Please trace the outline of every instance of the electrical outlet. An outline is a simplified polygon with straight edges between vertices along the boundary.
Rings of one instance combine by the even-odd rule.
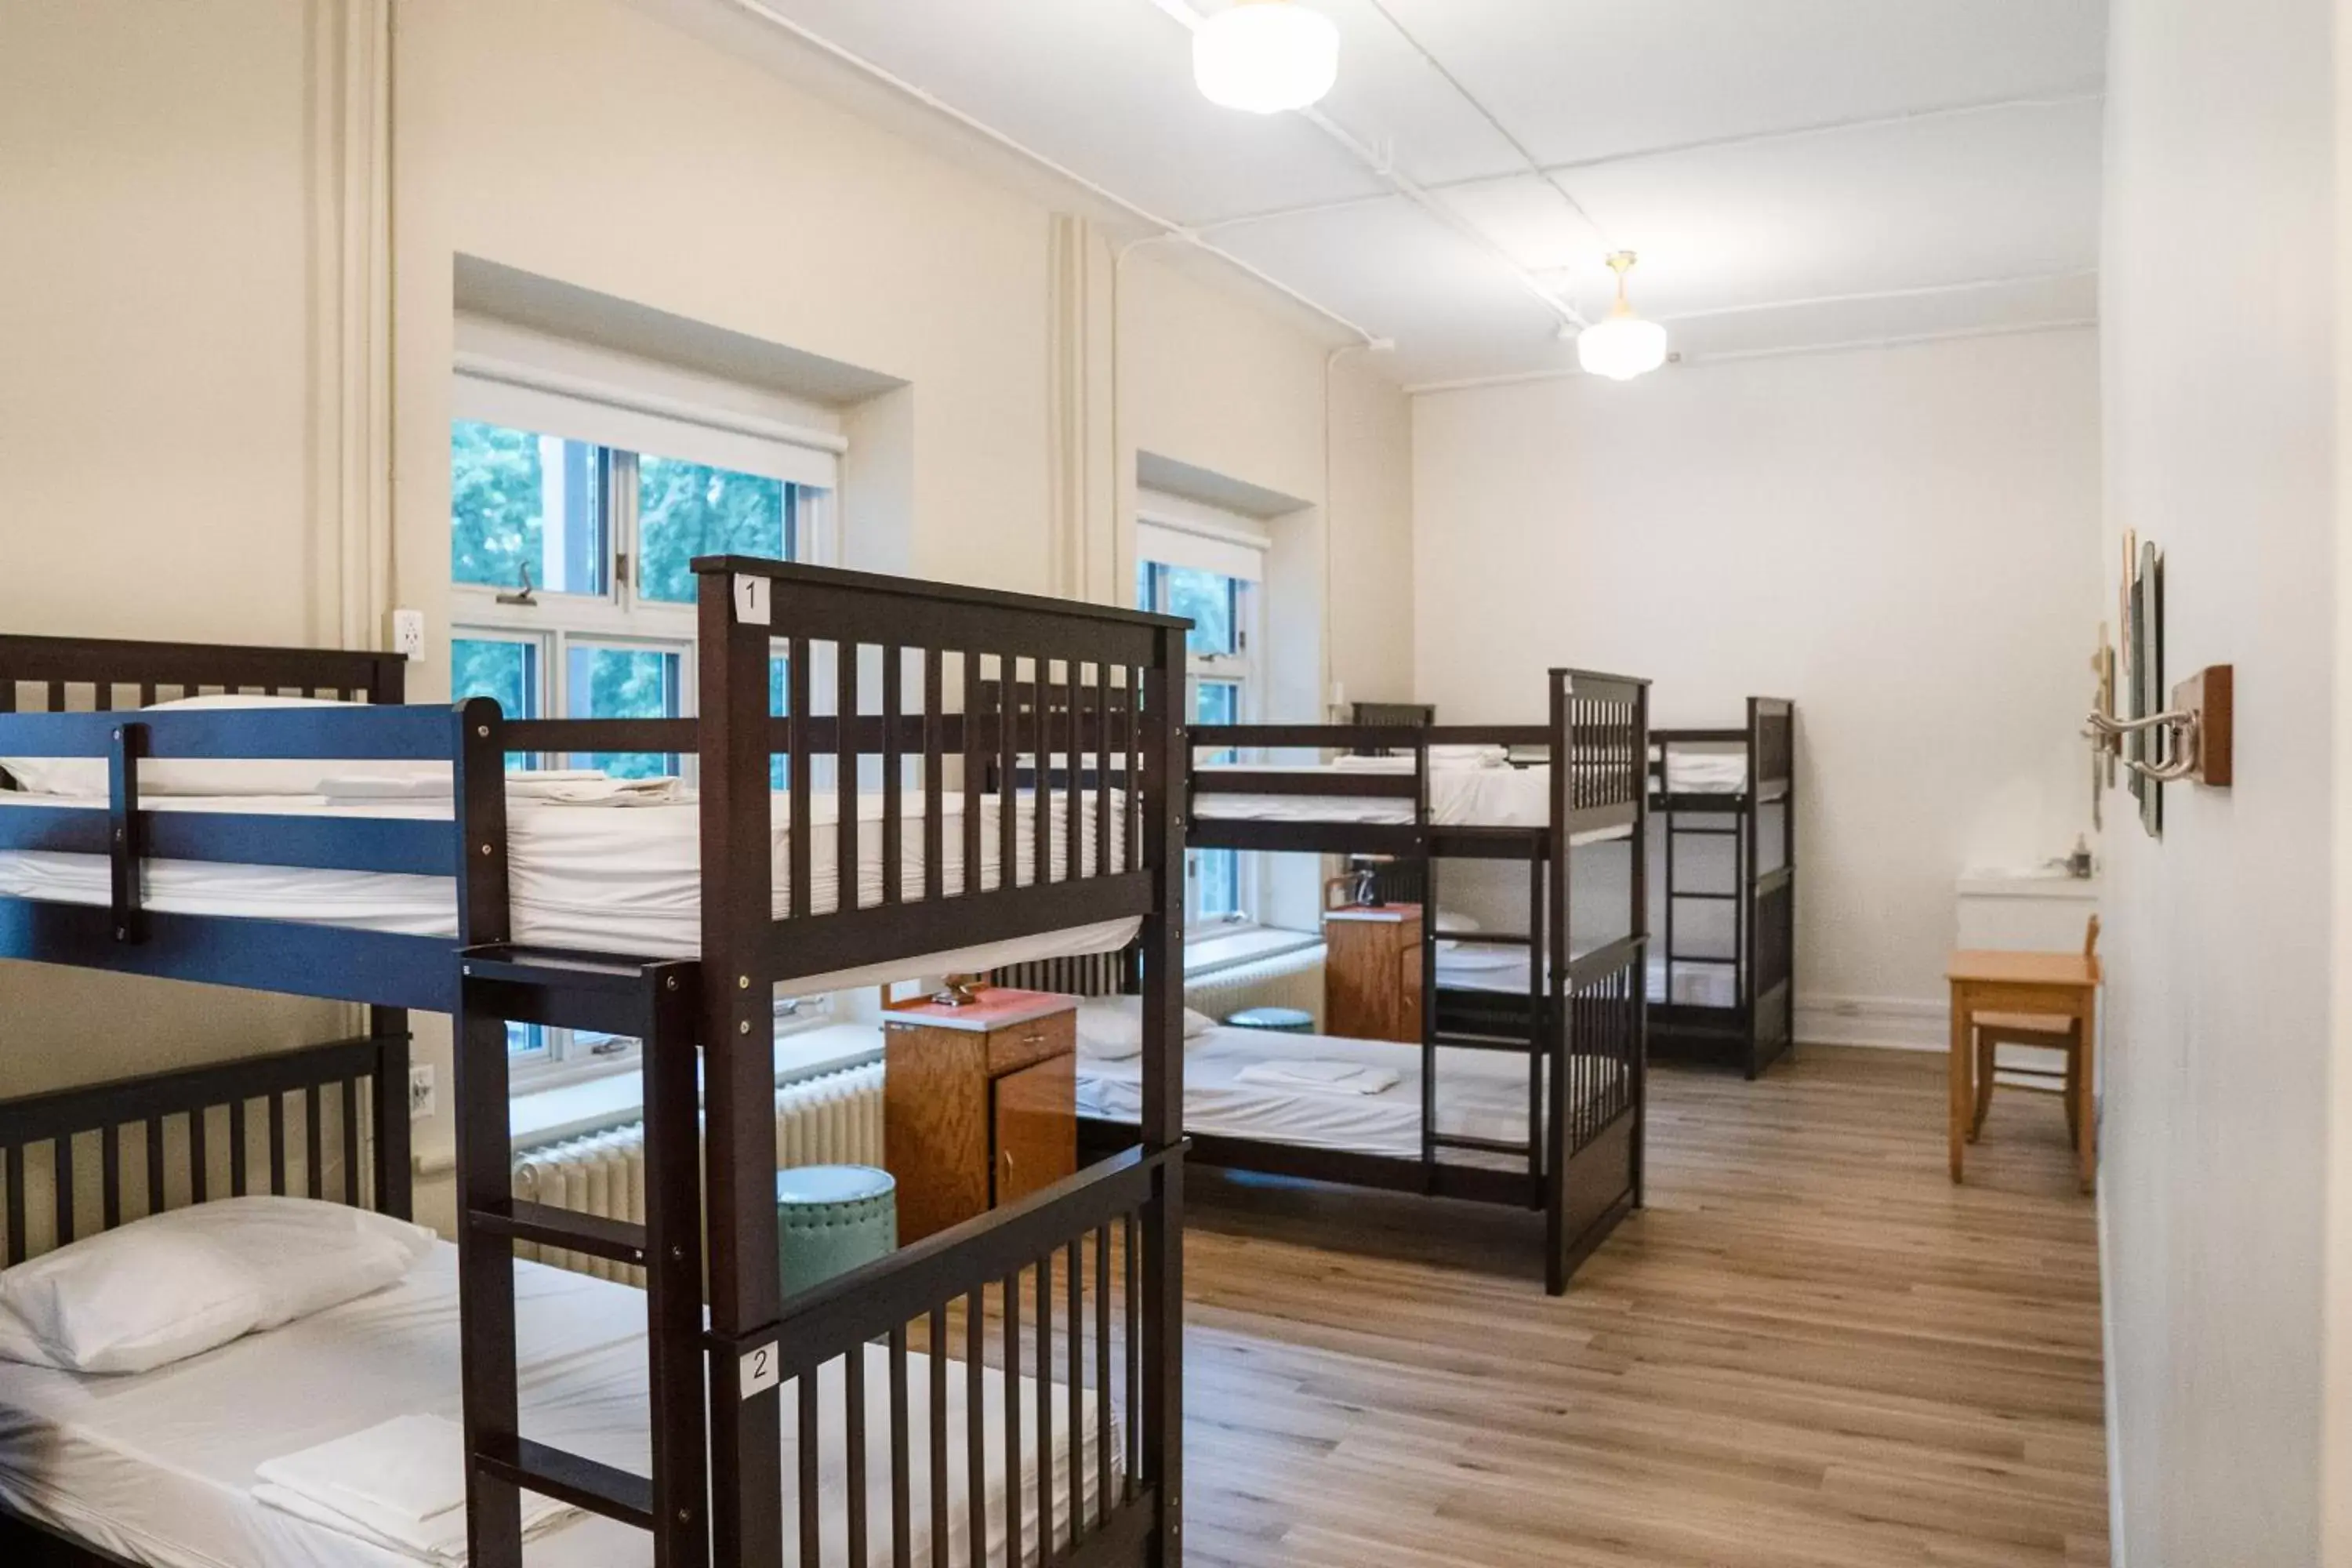
[[[436,1095],[434,1068],[429,1064],[412,1064],[409,1073],[409,1112],[412,1121],[426,1120],[434,1116],[436,1109]]]
[[[396,608],[391,612],[392,650],[412,660],[423,659],[425,652],[425,616],[422,611]]]

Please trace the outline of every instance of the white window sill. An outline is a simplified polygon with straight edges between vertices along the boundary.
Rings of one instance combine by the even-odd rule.
[[[1197,976],[1251,962],[1319,945],[1323,940],[1319,934],[1253,925],[1238,925],[1193,937],[1186,942],[1184,965],[1187,975]]]
[[[514,1095],[509,1101],[509,1133],[517,1151],[541,1146],[626,1124],[642,1117],[642,1076],[634,1065],[627,1070]],[[879,1026],[871,1024],[836,1023],[801,1028],[779,1035],[774,1047],[775,1082],[781,1086],[881,1059],[883,1048]]]

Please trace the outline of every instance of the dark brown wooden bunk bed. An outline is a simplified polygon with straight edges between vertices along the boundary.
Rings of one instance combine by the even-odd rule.
[[[1570,669],[1549,671],[1549,721],[1538,725],[1436,726],[1425,709],[1389,704],[1354,724],[1194,726],[1187,735],[1187,841],[1192,846],[1274,852],[1387,856],[1433,905],[1442,863],[1454,859],[1516,860],[1528,868],[1527,930],[1476,938],[1528,951],[1525,994],[1452,990],[1437,984],[1437,921],[1423,920],[1420,1152],[1416,1158],[1192,1132],[1193,1163],[1295,1178],[1526,1207],[1546,1215],[1545,1287],[1558,1295],[1579,1265],[1641,1201],[1645,1090],[1642,979],[1646,945],[1643,858],[1631,851],[1622,934],[1586,952],[1570,951],[1575,847],[1598,840],[1640,846],[1646,818],[1647,680]],[[1440,823],[1432,814],[1432,746],[1498,746],[1552,759],[1548,795],[1536,821],[1514,826]],[[1442,1048],[1511,1053],[1529,1059],[1525,1140],[1506,1142],[1439,1130],[1437,1052]],[[1411,772],[1300,772],[1264,766],[1202,766],[1199,755],[1234,749],[1246,754],[1297,749],[1410,755]],[[1387,820],[1261,820],[1215,814],[1214,795],[1388,802]],[[1126,1122],[1090,1122],[1082,1132],[1092,1147],[1133,1135]]]
[[[1649,1016],[1651,1049],[1659,1058],[1739,1067],[1751,1080],[1793,1047],[1794,909],[1796,870],[1793,704],[1786,700],[1749,697],[1743,728],[1662,729],[1651,731],[1650,792],[1652,816],[1659,828],[1662,866],[1654,919],[1663,936]],[[1727,907],[1731,921],[1706,918]]]
[[[994,1448],[1008,1478],[996,1535],[1008,1563],[1168,1564],[1181,1557],[1181,705],[1186,622],[1113,608],[729,556],[699,560],[699,718],[689,721],[508,721],[493,701],[401,707],[401,664],[379,654],[0,637],[0,757],[104,759],[110,805],[10,803],[0,813],[0,854],[40,849],[106,860],[103,904],[0,895],[0,956],[367,1005],[367,1038],[0,1104],[9,1259],[26,1255],[26,1151],[47,1142],[60,1179],[52,1236],[61,1242],[161,1206],[164,1124],[182,1118],[190,1201],[214,1199],[204,1139],[226,1106],[236,1190],[282,1190],[287,1096],[304,1123],[311,1194],[320,1193],[320,1100],[341,1107],[342,1200],[404,1216],[410,1206],[406,1078],[410,1009],[456,1019],[461,1353],[471,1563],[517,1568],[521,1489],[649,1531],[656,1564],[772,1565],[866,1561],[884,1528],[905,1564],[910,1514],[947,1519],[949,1351],[965,1360],[974,1563],[993,1553],[982,1469]],[[779,1287],[772,1119],[774,984],[1103,923],[1136,928],[1149,1079],[1139,1138],[1055,1186],[788,1300]],[[507,761],[516,753],[668,752],[698,760],[699,954],[653,960],[518,945],[509,895]],[[632,1474],[529,1440],[520,1431],[514,1243],[530,1240],[646,1267],[651,1475]],[[650,1215],[642,1227],[516,1201],[509,1187],[506,1021],[604,1030],[642,1039]],[[142,764],[254,758],[447,763],[456,784],[450,819],[143,809]],[[454,878],[454,936],[143,908],[150,863],[167,860]],[[813,805],[829,773],[841,787],[833,851],[839,889],[858,889],[858,800],[880,799],[880,893],[815,907]],[[1051,745],[1093,756],[1089,780],[1066,779],[1058,798],[982,800],[984,763]],[[0,1562],[82,1567],[128,1562],[57,1525],[0,1508]],[[986,674],[1074,686],[1081,699],[1050,738],[1017,712],[958,703]],[[119,696],[173,690],[293,692],[364,700],[353,706],[111,712]],[[866,1353],[887,1346],[887,1518],[867,1518]],[[845,1426],[851,1470],[841,1530],[827,1525],[816,1435]],[[1034,1411],[1067,1396],[1067,1420],[1022,1425],[1024,1348],[1034,1350]],[[269,1182],[246,1161],[247,1117],[268,1100]],[[909,1343],[929,1347],[927,1421],[909,1419]],[[103,1205],[75,1203],[74,1168],[99,1143]],[[1004,1388],[1003,1437],[981,1429],[984,1362]],[[772,811],[789,814],[786,896],[775,899]],[[813,652],[833,652],[833,716],[812,702]],[[1055,1521],[1054,1426],[1068,1439],[1069,1507]],[[123,1151],[145,1149],[145,1205],[125,1204]],[[788,658],[789,717],[770,713],[770,659]],[[838,1360],[849,1394],[822,1410],[818,1370]],[[782,1421],[798,1422],[799,1474],[783,1473]],[[928,1497],[911,1495],[909,1453],[928,1455]],[[1035,1476],[1034,1534],[1022,1544],[1028,1475]],[[772,757],[798,788],[771,796]],[[958,840],[972,884],[945,874]],[[946,1563],[947,1529],[932,1529],[929,1562]]]

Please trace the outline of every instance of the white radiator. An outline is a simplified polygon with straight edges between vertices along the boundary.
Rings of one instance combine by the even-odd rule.
[[[875,1062],[784,1085],[776,1091],[776,1152],[779,1169],[825,1163],[884,1166],[883,1064]],[[512,1171],[512,1190],[518,1199],[641,1224],[646,1215],[643,1126],[640,1122],[534,1148],[518,1155]],[[642,1269],[569,1251],[518,1243],[516,1256],[607,1279],[642,1285]]]
[[[1185,1005],[1221,1022],[1236,1012],[1254,1006],[1281,1006],[1299,1009],[1313,1015],[1318,1032],[1322,1026],[1324,1005],[1325,947],[1317,944],[1185,977]]]

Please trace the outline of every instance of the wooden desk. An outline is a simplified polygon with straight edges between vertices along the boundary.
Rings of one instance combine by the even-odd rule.
[[[1973,1018],[1982,1013],[2032,1014],[2074,1018],[2079,1029],[2083,1090],[2075,1099],[2076,1142],[2080,1180],[2085,1193],[2095,1185],[2095,1162],[2093,1077],[2096,992],[2101,972],[2097,959],[2078,953],[1964,951],[1953,952],[1947,966],[1950,992],[1949,1172],[1954,1184],[1963,1180],[1963,1149],[1973,1123],[1975,1100]]]

